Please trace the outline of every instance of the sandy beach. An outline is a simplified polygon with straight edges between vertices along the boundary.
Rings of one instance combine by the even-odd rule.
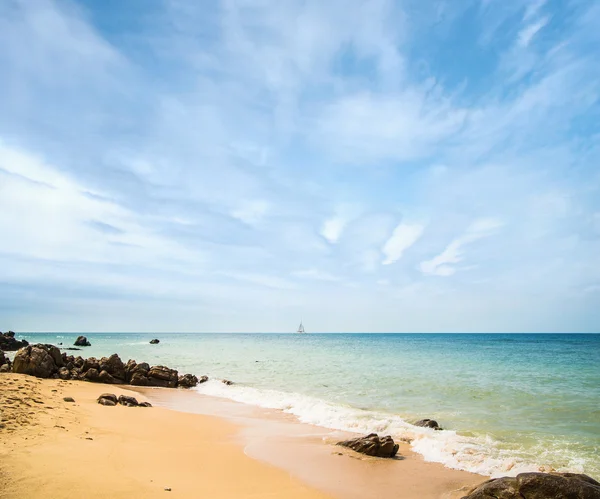
[[[193,409],[192,404],[204,399],[203,405],[221,402],[180,390],[158,389],[145,394],[112,386],[75,381],[45,380],[23,375],[0,374],[0,405],[2,412],[0,452],[0,496],[4,498],[117,497],[163,497],[167,494],[181,497],[240,498],[270,498],[380,497],[392,493],[398,498],[461,497],[458,488],[482,482],[485,477],[447,469],[437,464],[425,463],[404,444],[401,449],[402,460],[370,459],[328,444],[324,430],[299,424],[285,418],[258,414],[253,427],[244,408],[226,408],[234,417],[227,420],[206,415],[163,408],[106,407],[96,404],[96,398],[103,392],[132,395],[140,401],[150,400],[161,404]],[[65,402],[64,397],[72,397],[76,402]]]

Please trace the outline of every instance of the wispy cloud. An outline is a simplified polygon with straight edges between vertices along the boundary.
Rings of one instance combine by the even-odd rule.
[[[548,17],[544,17],[528,25],[519,32],[518,39],[520,46],[527,47],[535,36],[541,29],[547,25],[549,19]]]
[[[394,230],[392,234],[383,247],[382,251],[385,257],[382,263],[386,265],[392,264],[400,259],[405,251],[418,241],[417,240],[422,236],[425,226],[420,224],[414,224],[400,223]]]

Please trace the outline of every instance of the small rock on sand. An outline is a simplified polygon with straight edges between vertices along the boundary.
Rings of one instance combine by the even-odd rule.
[[[62,399],[66,402],[72,402],[72,403],[76,401],[71,397],[65,397]]]

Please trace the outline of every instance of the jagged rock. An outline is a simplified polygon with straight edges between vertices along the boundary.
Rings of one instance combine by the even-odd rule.
[[[569,473],[523,473],[513,477],[505,477],[489,480],[476,487],[466,496],[461,499],[489,499],[493,498],[500,499],[600,499],[600,483],[586,475]]]
[[[139,372],[135,372],[132,377],[130,381],[130,384],[136,386],[149,386],[149,381],[147,377],[143,373]]]
[[[102,393],[98,398],[98,400],[103,399],[107,399],[112,401],[116,404],[118,401],[118,399],[116,395],[111,393]]]
[[[198,379],[195,375],[190,374],[186,374],[178,377],[178,385],[179,387],[188,388],[194,387],[198,384],[199,380]]]
[[[89,370],[90,369],[95,369],[100,372],[100,362],[94,357],[90,357],[88,358],[83,360],[83,363],[81,367],[82,371],[85,372]]]
[[[99,362],[101,370],[105,370],[107,372],[113,377],[119,379],[119,383],[123,383],[126,378],[126,373],[125,366],[117,354],[112,354],[109,358],[103,357]]]
[[[98,404],[106,406],[116,406],[116,402],[110,399],[106,398],[99,398],[97,401]]]
[[[431,428],[435,430],[441,430],[444,428],[441,428],[437,422],[437,421],[429,419],[424,419],[414,422],[414,426],[424,427]]]
[[[198,384],[201,384],[208,381],[208,376],[204,375],[200,377],[198,381]]]
[[[133,397],[124,395],[122,395],[118,397],[118,403],[125,406],[139,406],[138,400]]]
[[[4,333],[0,333],[0,350],[7,351],[15,351],[25,347],[30,344],[25,340],[19,340],[21,341],[15,339],[15,334],[12,330]]]
[[[71,374],[69,369],[67,368],[69,367],[60,367],[58,371],[58,377],[63,380],[68,380],[71,378]]]
[[[228,379],[224,379],[223,378],[222,383],[224,383],[224,384],[229,386],[234,384],[233,381],[227,380]]]
[[[83,374],[83,379],[88,381],[97,382],[99,381],[99,374],[100,374],[98,370],[94,368],[92,368],[88,370]]]
[[[85,336],[79,336],[76,340],[74,344],[74,346],[91,346],[91,344],[87,339]]]
[[[82,368],[85,362],[85,361],[81,356],[77,356],[74,360],[73,362],[77,368]]]
[[[153,386],[173,388],[177,387],[178,381],[178,373],[177,371],[164,366],[154,366],[149,369],[148,375],[148,380],[149,386]]]
[[[62,358],[59,349],[52,345],[47,345],[38,344],[25,347],[19,350],[15,356],[13,363],[13,373],[27,374],[43,378],[49,378],[58,371],[58,368],[63,366]]]
[[[141,402],[139,405],[139,407],[152,407],[152,405],[148,402]]]
[[[391,436],[385,436],[380,438],[377,434],[373,433],[364,437],[360,437],[355,439],[339,442],[336,444],[338,445],[350,448],[357,452],[371,456],[389,458],[394,457],[397,453],[399,445],[394,442]]]
[[[153,339],[148,343],[153,344],[159,344],[160,342],[160,340],[158,339]]]
[[[102,383],[109,384],[116,384],[123,383],[115,378],[105,370],[101,370],[98,376],[98,381]]]

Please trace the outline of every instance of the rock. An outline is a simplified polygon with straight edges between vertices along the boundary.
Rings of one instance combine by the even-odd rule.
[[[15,356],[13,363],[13,373],[27,374],[42,378],[49,378],[58,371],[58,368],[63,366],[62,357],[58,348],[52,345],[47,345],[38,344],[25,347],[19,350]]]
[[[153,386],[174,388],[177,387],[178,381],[178,373],[177,371],[164,366],[154,366],[150,368],[148,374],[148,378],[149,386]]]
[[[15,332],[9,331],[4,333],[0,333],[0,350],[7,351],[16,351],[29,345],[29,343],[25,340],[19,340],[21,341],[15,339]]]
[[[232,381],[225,379],[221,381],[223,382],[221,383],[225,383],[224,384],[229,386],[235,384]]]
[[[126,373],[125,366],[117,354],[112,354],[109,358],[103,357],[99,362],[101,370],[106,370],[113,378],[118,378],[120,383],[124,382],[126,378]]]
[[[523,473],[513,477],[505,477],[489,480],[479,485],[461,499],[489,499],[493,498],[502,499],[600,499],[600,483],[586,475],[569,473]]]
[[[209,380],[208,376],[204,375],[200,377],[198,381],[198,384],[201,384]]]
[[[81,356],[77,356],[74,360],[73,362],[76,367],[78,368],[82,368],[85,362],[83,358]]]
[[[0,366],[2,366],[8,363],[9,361],[7,357],[6,357],[4,353],[0,348]]]
[[[141,372],[135,372],[130,380],[130,384],[136,386],[149,386],[150,383],[147,377]]]
[[[141,402],[139,405],[139,407],[152,407],[152,405],[148,402]]]
[[[76,401],[71,397],[65,397],[64,396],[63,401],[68,402],[74,403]]]
[[[360,437],[355,439],[339,442],[336,444],[338,445],[350,448],[357,452],[371,456],[389,458],[394,457],[397,453],[399,445],[394,442],[391,436],[385,436],[380,438],[375,432],[364,437]]]
[[[91,368],[83,374],[83,379],[87,381],[96,382],[100,381],[99,380],[99,373],[97,369],[93,368]]]
[[[112,400],[105,398],[99,398],[97,402],[98,404],[106,406],[116,406],[116,402],[115,402]]]
[[[438,425],[437,421],[429,419],[423,419],[414,423],[414,426],[424,427],[431,428],[435,430],[441,430],[444,428],[442,428]]]
[[[118,403],[125,406],[138,406],[139,404],[137,400],[133,397],[124,395],[122,395],[118,397]]]
[[[186,388],[196,387],[199,381],[197,377],[191,374],[186,374],[178,377],[178,386],[181,387]]]
[[[95,369],[100,372],[100,363],[95,357],[91,357],[84,360],[83,361],[81,368],[84,373],[90,369]]]
[[[74,344],[74,346],[91,346],[91,344],[87,339],[85,336],[79,336],[76,340]]]
[[[0,365],[0,373],[7,373],[11,372],[11,368],[10,364],[6,363],[7,364]]]
[[[153,344],[159,344],[160,342],[160,340],[158,339],[153,339],[148,343]]]
[[[58,377],[63,380],[68,380],[71,378],[71,374],[69,369],[67,368],[69,367],[60,367],[58,371]]]
[[[102,383],[109,384],[118,384],[123,382],[121,381],[120,381],[115,378],[105,370],[103,370],[99,373],[98,377],[98,381]]]
[[[111,400],[112,401],[116,404],[118,401],[118,399],[116,395],[111,393],[102,393],[98,398],[98,400],[103,399]]]

